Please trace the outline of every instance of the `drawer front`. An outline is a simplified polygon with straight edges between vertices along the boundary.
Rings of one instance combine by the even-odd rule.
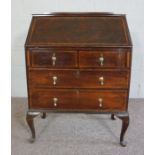
[[[119,71],[119,72],[115,70],[110,71],[110,70],[108,71],[82,71],[80,72],[79,81],[79,86],[82,88],[128,88],[128,71]]]
[[[32,51],[32,48],[30,53],[31,57],[31,63],[32,67],[42,67],[59,68],[74,68],[78,67],[77,60],[77,52],[75,51],[60,51],[56,50],[42,49],[33,49]]]
[[[78,86],[77,73],[76,71],[72,71],[56,70],[30,70],[29,73],[29,85],[33,87],[48,88],[74,88]]]
[[[41,89],[39,90],[34,90],[31,92],[30,90],[30,108],[38,108],[49,109],[56,108],[62,109],[64,108],[69,109],[75,107],[75,104],[76,106],[78,102],[77,98],[78,100],[77,92],[74,90],[65,90],[67,91],[61,90],[55,90]]]
[[[123,91],[105,90],[57,90],[51,90],[47,89],[43,90],[39,89],[41,90],[32,90],[34,91],[30,93],[30,108],[41,109],[46,109],[65,110],[89,110],[114,111],[124,111],[126,110],[127,102],[127,91]]]
[[[30,87],[51,88],[128,88],[128,75],[129,77],[128,71],[121,71],[119,72],[115,70],[111,71],[90,71],[68,70],[30,70],[29,73],[29,81]]]
[[[112,111],[122,111],[126,109],[127,103],[127,91],[109,90],[96,90],[98,91],[90,90],[81,90],[79,94],[79,103],[82,109],[95,109],[107,111],[111,110]]]
[[[79,54],[79,66],[82,68],[124,68],[129,67],[129,62],[126,61],[128,61],[127,56],[127,52],[123,51],[122,52],[114,51],[80,51]]]

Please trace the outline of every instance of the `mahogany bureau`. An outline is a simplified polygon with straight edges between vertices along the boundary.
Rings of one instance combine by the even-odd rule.
[[[130,80],[131,67],[132,45],[130,36],[125,15],[120,15],[109,13],[52,13],[54,14],[42,15],[33,15],[25,45],[26,68],[27,74],[28,100],[28,110],[26,119],[32,134],[32,142],[35,138],[35,130],[33,120],[33,118],[42,113],[42,118],[46,118],[46,112],[77,112],[92,113],[111,114],[111,119],[115,119],[114,115],[122,120],[122,127],[120,137],[120,144],[123,146],[127,145],[124,141],[124,136],[129,124],[128,104]]]

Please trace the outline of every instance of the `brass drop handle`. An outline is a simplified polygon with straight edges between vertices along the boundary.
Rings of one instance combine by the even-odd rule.
[[[54,97],[53,100],[53,104],[55,108],[57,106],[58,98]]]
[[[103,107],[103,99],[102,98],[98,98],[99,106],[99,107]]]
[[[53,52],[52,59],[52,65],[55,66],[56,60],[55,52],[54,54]]]
[[[57,76],[54,76],[52,77],[53,81],[53,85],[56,85],[57,81]]]
[[[103,66],[104,58],[102,55],[99,57],[100,65],[101,66]]]
[[[99,76],[100,85],[104,85],[104,77],[102,75],[100,78]]]

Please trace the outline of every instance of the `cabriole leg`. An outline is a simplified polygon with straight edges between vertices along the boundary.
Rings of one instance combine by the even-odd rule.
[[[26,119],[28,125],[31,131],[32,137],[30,140],[32,142],[36,141],[35,140],[35,133],[34,120],[33,122],[34,117],[38,116],[40,113],[41,112],[27,112]]]
[[[44,119],[46,118],[46,112],[43,112],[41,117]]]
[[[115,115],[113,114],[111,114],[111,120],[115,120]]]
[[[127,113],[121,113],[123,114],[119,113],[121,114],[117,114],[117,117],[122,120],[122,127],[120,137],[120,142],[121,146],[125,147],[127,143],[124,141],[124,136],[126,132],[129,125],[129,114]]]

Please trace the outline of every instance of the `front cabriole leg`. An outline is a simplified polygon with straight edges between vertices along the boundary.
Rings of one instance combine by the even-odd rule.
[[[33,122],[34,117],[38,116],[40,113],[41,112],[27,112],[26,119],[28,125],[31,131],[32,137],[30,140],[32,142],[36,141],[35,140],[35,133],[34,120]]]
[[[124,112],[126,113],[120,113],[116,115],[118,118],[122,120],[122,127],[120,137],[120,142],[121,146],[125,147],[127,143],[124,141],[124,136],[126,132],[129,125],[129,116],[128,112]]]
[[[111,120],[115,120],[115,115],[113,114],[111,114]]]
[[[43,112],[41,118],[45,119],[46,117],[46,112]]]

